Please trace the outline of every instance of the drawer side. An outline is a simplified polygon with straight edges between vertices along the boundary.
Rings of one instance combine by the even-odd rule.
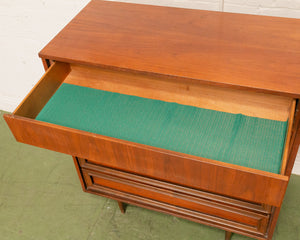
[[[59,87],[70,72],[70,65],[66,63],[56,62],[50,67],[34,87],[28,94],[16,109],[13,114],[16,115],[34,119]]]

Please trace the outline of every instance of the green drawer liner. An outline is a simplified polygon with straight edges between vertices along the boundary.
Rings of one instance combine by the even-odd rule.
[[[42,121],[125,140],[170,150],[243,166],[275,173],[280,173],[281,164],[287,126],[287,122],[271,120],[205,109],[184,105],[105,91],[63,83],[35,119]]]

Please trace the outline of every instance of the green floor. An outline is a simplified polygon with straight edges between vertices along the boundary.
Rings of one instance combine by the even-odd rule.
[[[224,231],[160,213],[129,205],[125,215],[121,214],[115,201],[85,193],[82,191],[72,160],[69,156],[18,143],[14,139],[2,117],[4,113],[0,111],[0,236],[0,240],[28,239],[71,240],[115,240],[120,239],[133,240],[137,239],[160,240],[224,240]],[[300,240],[300,176],[293,175],[291,178],[273,240]],[[249,238],[235,234],[232,239],[236,240]]]

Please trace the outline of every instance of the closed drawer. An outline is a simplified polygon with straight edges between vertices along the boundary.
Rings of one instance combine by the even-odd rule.
[[[179,208],[187,214],[191,211],[197,215],[193,216],[199,221],[208,221],[205,223],[217,224],[226,227],[230,227],[236,230],[246,232],[250,234],[257,234],[262,236],[265,234],[269,219],[269,211],[262,206],[257,204],[242,201],[177,185],[113,169],[91,163],[83,159],[77,158],[80,165],[87,191],[93,193],[98,193],[109,194],[117,193],[117,196],[124,197],[128,200],[135,200],[134,204],[138,203],[147,205],[148,201],[152,201],[152,206],[163,208],[163,206],[174,206]]]
[[[161,100],[199,107],[205,106],[214,110],[248,114],[252,116],[282,120],[289,119],[289,127],[294,117],[293,112],[294,108],[293,99],[271,95],[199,85],[193,81],[165,77],[159,78],[127,72],[122,72],[85,66],[79,66],[56,62],[50,68],[29,94],[12,114],[6,114],[5,118],[16,139],[21,142],[87,159],[91,159],[93,163],[137,174],[143,176],[191,188],[228,196],[243,200],[276,206],[280,206],[288,183],[288,177],[283,175],[250,168],[191,155],[106,136],[60,125],[36,120],[37,116],[62,83],[68,83],[103,90]],[[285,149],[289,149],[290,129],[287,134]],[[285,161],[283,158],[282,163],[283,173],[285,168]],[[83,111],[77,114],[86,117]]]

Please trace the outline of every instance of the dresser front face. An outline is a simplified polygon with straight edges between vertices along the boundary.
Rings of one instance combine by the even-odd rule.
[[[162,212],[258,239],[271,239],[287,186],[300,141],[299,116],[300,81],[299,52],[300,20],[246,15],[108,2],[94,0],[65,27],[39,54],[47,71],[36,85],[12,114],[5,114],[5,119],[17,141],[63,153],[72,156],[84,191]],[[36,120],[36,118],[64,83],[76,86],[189,106],[227,113],[287,123],[279,171],[275,173],[158,147],[77,129],[54,123]],[[84,110],[79,114],[88,118]]]
[[[61,126],[36,120],[35,118],[62,83],[66,83],[126,94],[202,107],[207,106],[215,110],[231,112],[283,121],[288,120],[290,125],[285,143],[285,149],[290,148],[290,139],[296,137],[292,134],[295,106],[295,99],[287,97],[277,96],[227,88],[213,87],[175,78],[165,77],[150,77],[146,75],[87,66],[55,62],[50,68],[13,114],[5,116],[7,122],[18,141],[64,153],[74,156],[74,161],[85,191],[167,213],[234,232],[257,238],[266,238],[274,207],[280,207],[284,196],[289,177],[282,174],[277,174],[167,150]],[[282,173],[286,168],[287,158],[282,163]]]

